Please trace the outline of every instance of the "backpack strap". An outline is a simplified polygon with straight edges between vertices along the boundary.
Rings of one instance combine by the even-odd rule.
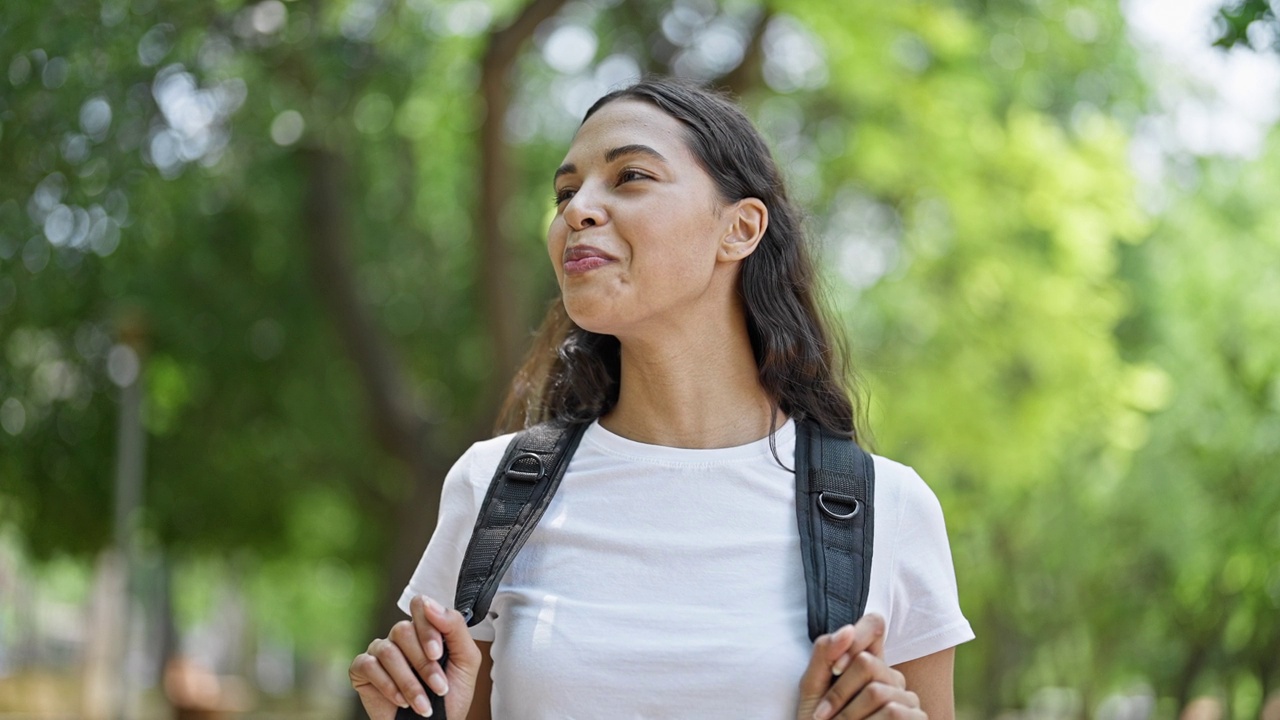
[[[874,471],[872,458],[849,438],[828,433],[810,420],[796,424],[796,502],[808,601],[809,633],[812,640],[860,618],[867,602],[872,556]],[[544,423],[519,432],[510,443],[486,494],[463,560],[454,605],[472,627],[485,618],[500,581],[547,508],[589,423],[565,424]],[[443,700],[423,684],[433,709],[432,720],[446,720]],[[414,720],[419,717],[412,709],[397,709],[396,720]],[[447,664],[447,650],[439,662],[442,668]]]
[[[471,627],[485,619],[500,581],[546,510],[589,423],[566,424],[547,422],[522,430],[512,439],[484,498],[460,569],[454,605]],[[422,682],[432,707],[432,720],[446,720],[443,698],[435,694]],[[413,720],[420,717],[411,709],[397,709],[396,720]],[[447,662],[447,649],[439,662],[443,669]]]
[[[808,603],[809,633],[811,640],[858,620],[865,611],[870,583],[873,539],[874,466],[872,457],[849,438],[829,433],[811,420],[797,422],[796,473],[797,511]]]
[[[559,485],[588,423],[563,424],[547,422],[531,427],[517,434],[510,444],[482,504],[459,574],[454,606],[466,619],[469,626],[474,626],[485,618],[500,581],[544,513]]]

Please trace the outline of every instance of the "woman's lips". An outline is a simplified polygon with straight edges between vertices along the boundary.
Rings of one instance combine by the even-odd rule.
[[[572,275],[581,274],[597,268],[611,263],[612,261],[602,257],[589,257],[579,260],[575,260],[564,262],[564,269],[567,275]]]
[[[594,247],[582,245],[578,245],[566,249],[563,255],[563,265],[566,275],[576,275],[585,273],[616,261],[613,257]]]

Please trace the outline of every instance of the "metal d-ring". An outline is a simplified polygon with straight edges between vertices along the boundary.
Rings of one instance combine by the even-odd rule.
[[[542,457],[534,453],[528,452],[523,452],[512,458],[507,467],[505,473],[510,478],[526,482],[539,482],[546,474],[546,468]],[[515,466],[520,461],[526,459],[531,459],[537,463],[537,471],[533,472],[521,470],[517,470]]]
[[[850,520],[860,512],[862,503],[856,498],[826,491],[819,493],[817,500],[818,505],[822,512],[832,519],[840,521]],[[840,513],[833,510],[826,502],[829,496],[833,501],[847,505],[852,505],[853,509],[847,513]]]

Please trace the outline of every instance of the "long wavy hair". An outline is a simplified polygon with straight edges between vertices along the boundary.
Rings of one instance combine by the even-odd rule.
[[[606,104],[625,99],[652,104],[684,125],[689,148],[714,181],[725,204],[754,196],[768,207],[768,228],[754,252],[742,261],[737,290],[744,305],[748,332],[760,383],[774,406],[796,420],[813,420],[827,430],[864,443],[862,409],[842,334],[834,333],[819,300],[818,276],[802,227],[801,216],[788,198],[785,186],[768,147],[751,122],[734,103],[722,95],[673,79],[652,77],[602,97],[586,112],[583,123]],[[515,376],[497,423],[498,432],[508,432],[549,420],[568,422],[589,421],[609,413],[619,398],[620,346],[617,337],[586,331],[572,322],[558,296],[551,304],[524,363]]]

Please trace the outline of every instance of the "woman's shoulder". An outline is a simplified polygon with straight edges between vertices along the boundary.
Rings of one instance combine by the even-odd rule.
[[[456,460],[446,475],[442,484],[440,499],[441,518],[454,515],[462,517],[468,527],[477,514],[490,485],[495,470],[514,434],[508,434],[473,443]]]
[[[516,433],[509,433],[475,442],[457,459],[446,481],[463,482],[469,485],[487,486],[512,439]]]
[[[893,665],[929,655],[972,639],[973,633],[960,608],[951,551],[941,504],[934,491],[914,468],[887,458],[874,456],[876,473],[874,538],[876,559],[872,564],[872,591],[876,609],[884,612],[888,621],[885,649],[886,662]]]
[[[875,474],[875,500],[879,517],[879,510],[892,508],[899,516],[908,515],[913,516],[941,514],[941,507],[935,492],[914,468],[900,462],[878,455],[873,454]]]

